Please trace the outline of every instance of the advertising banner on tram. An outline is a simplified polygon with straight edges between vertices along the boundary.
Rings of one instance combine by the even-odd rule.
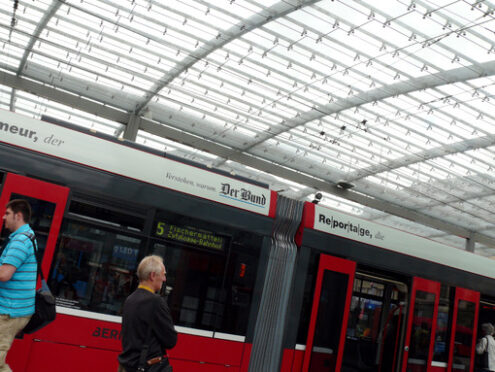
[[[272,192],[268,189],[233,178],[134,148],[84,132],[17,114],[12,112],[0,110],[0,142],[12,145],[81,164],[131,178],[171,189],[264,215],[269,215]]]

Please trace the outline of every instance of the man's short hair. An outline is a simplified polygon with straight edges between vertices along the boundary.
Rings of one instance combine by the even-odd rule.
[[[13,199],[6,204],[6,209],[9,208],[13,211],[14,214],[21,213],[23,217],[23,219],[25,223],[29,223],[31,219],[32,212],[30,204],[25,200],[23,199]]]
[[[494,326],[490,323],[485,323],[481,325],[481,328],[485,335],[493,335],[494,331]]]
[[[163,262],[163,258],[159,256],[155,255],[151,255],[143,258],[139,264],[137,270],[137,275],[140,282],[148,280],[152,272],[161,273]]]

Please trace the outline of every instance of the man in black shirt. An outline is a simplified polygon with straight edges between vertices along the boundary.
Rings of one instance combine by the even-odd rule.
[[[166,273],[162,258],[158,256],[147,256],[138,264],[137,274],[139,281],[139,286],[126,300],[124,304],[121,335],[123,351],[118,357],[119,365],[119,372],[135,372],[140,366],[140,359],[144,344],[149,346],[144,360],[146,369],[150,368],[154,371],[164,371],[169,364],[166,355],[166,350],[174,347],[177,341],[177,333],[174,328],[169,309],[165,299],[157,294],[166,280]],[[148,331],[151,326],[151,332]]]

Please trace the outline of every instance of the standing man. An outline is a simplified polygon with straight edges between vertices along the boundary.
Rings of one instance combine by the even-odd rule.
[[[160,256],[152,255],[144,258],[138,265],[137,274],[139,281],[139,286],[124,302],[121,334],[123,351],[118,358],[119,364],[119,372],[135,372],[139,366],[141,355],[144,345],[148,346],[144,361],[147,368],[153,366],[153,371],[164,371],[169,364],[165,351],[174,347],[177,341],[177,336],[166,300],[157,294],[166,280],[166,269]]]
[[[37,263],[33,245],[29,236],[34,237],[34,233],[29,224],[31,216],[31,208],[27,200],[15,199],[7,203],[5,213],[3,217],[4,227],[11,233],[4,243],[0,257],[0,372],[11,372],[10,368],[5,362],[7,354],[17,333],[23,329],[29,321],[35,309],[35,294],[37,274]]]

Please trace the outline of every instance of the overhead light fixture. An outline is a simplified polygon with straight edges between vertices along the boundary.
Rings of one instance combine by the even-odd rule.
[[[356,186],[353,183],[342,180],[341,180],[336,183],[336,185],[337,187],[342,189],[347,190],[354,188]]]

